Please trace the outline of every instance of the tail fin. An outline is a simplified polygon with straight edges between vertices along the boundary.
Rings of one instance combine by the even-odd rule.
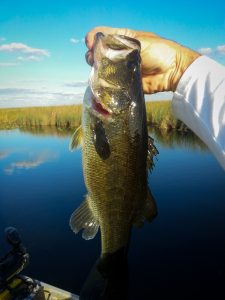
[[[126,300],[128,292],[128,273],[127,252],[125,248],[122,248],[114,253],[102,255],[97,261],[88,276],[82,288],[80,295],[80,300],[100,300]]]

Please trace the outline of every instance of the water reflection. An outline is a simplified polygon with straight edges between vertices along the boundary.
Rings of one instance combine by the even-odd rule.
[[[2,160],[8,157],[9,156],[11,151],[6,149],[5,150],[1,150],[0,153],[0,160]]]
[[[44,136],[50,136],[65,137],[70,136],[74,131],[74,129],[63,129],[58,127],[52,126],[37,126],[33,127],[26,127],[20,128],[20,131],[26,133],[30,133],[35,135]]]
[[[191,131],[189,130],[177,131],[179,130],[165,130],[155,127],[149,126],[148,129],[149,134],[153,135],[161,145],[168,147],[180,147],[207,152],[208,150],[207,146]],[[73,133],[79,126],[77,128],[63,129],[52,126],[38,126],[34,127],[28,127],[20,128],[20,132],[29,133],[36,135],[43,136],[48,136],[67,137],[72,135]],[[1,160],[1,152],[0,154],[0,158]]]
[[[163,130],[156,127],[148,127],[148,130],[149,134],[153,134],[157,142],[161,144],[162,146],[170,148],[176,147],[188,149],[197,150],[207,152],[208,150],[207,146],[206,146],[202,140],[191,131],[190,130],[186,131],[170,130],[171,131],[165,130]]]
[[[10,175],[12,175],[15,171],[20,170],[27,170],[36,168],[43,164],[53,160],[56,158],[57,158],[57,153],[46,151],[42,151],[40,152],[35,154],[31,153],[29,155],[29,151],[26,155],[30,157],[28,159],[19,161],[12,162],[7,166],[4,169],[5,174]]]

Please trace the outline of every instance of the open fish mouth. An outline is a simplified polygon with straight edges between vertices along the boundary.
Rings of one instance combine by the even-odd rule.
[[[92,97],[92,108],[100,114],[106,117],[107,115],[108,117],[111,113],[103,107],[101,103],[97,101],[98,100],[94,97]]]

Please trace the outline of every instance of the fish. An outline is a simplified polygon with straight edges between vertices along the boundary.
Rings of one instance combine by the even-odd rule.
[[[72,151],[80,145],[82,146],[82,155],[83,171],[87,194],[83,202],[72,214],[70,220],[70,226],[74,233],[82,232],[82,237],[87,240],[94,238],[100,227],[101,241],[101,258],[119,252],[123,249],[127,249],[132,226],[142,226],[146,220],[151,222],[157,214],[156,202],[148,186],[148,171],[153,165],[153,158],[158,152],[153,139],[148,136],[145,104],[141,76],[141,59],[140,55],[141,45],[138,40],[122,35],[113,35],[100,33],[96,33],[93,49],[93,58],[94,62],[90,74],[89,83],[84,96],[82,112],[82,125],[74,132],[70,145]]]
[[[127,299],[128,289],[128,265],[127,258],[132,225],[141,227],[146,220],[150,222],[156,217],[157,213],[156,203],[148,185],[148,171],[153,169],[154,163],[153,159],[159,153],[152,138],[148,136],[145,105],[141,77],[141,60],[140,55],[141,47],[140,42],[130,37],[119,35],[105,35],[100,32],[96,34],[93,49],[93,63],[88,86],[84,95],[81,126],[77,128],[71,140],[70,149],[75,149],[81,145],[82,149],[83,172],[87,193],[83,202],[72,214],[70,220],[70,226],[74,233],[82,232],[82,237],[87,240],[94,238],[100,227],[101,239],[101,255],[95,263],[80,292],[80,299],[114,299],[123,300]]]

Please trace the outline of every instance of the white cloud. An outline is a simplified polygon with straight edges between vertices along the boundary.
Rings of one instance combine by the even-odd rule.
[[[74,44],[75,44],[79,43],[79,39],[74,38],[70,38],[70,42]]]
[[[50,54],[48,50],[36,48],[33,48],[25,44],[21,43],[17,43],[13,42],[14,43],[0,45],[0,51],[9,53],[14,52],[23,53],[31,55],[40,56],[50,56]]]
[[[81,42],[85,42],[85,38],[77,39],[73,37],[71,39],[70,37],[70,42],[74,44],[80,43]]]
[[[0,88],[0,108],[22,107],[39,106],[62,105],[72,105],[77,104],[82,102],[83,98],[84,90],[75,91],[71,91],[70,87],[66,88],[60,88],[50,90],[40,87],[38,88]]]
[[[36,90],[25,88],[0,88],[0,96],[5,95],[9,95],[25,93],[34,93],[35,91]]]
[[[0,68],[3,67],[10,67],[18,65],[18,63],[16,62],[0,62]]]
[[[219,54],[225,55],[225,45],[219,45],[219,47],[218,45],[216,49]]]
[[[216,58],[216,54],[218,54],[225,55],[225,45],[219,45],[215,48],[211,48],[209,47],[205,48],[201,48],[197,50],[200,54],[205,55],[212,55],[210,54],[214,55],[214,58]]]
[[[64,84],[64,86],[69,87],[87,87],[88,83],[87,81],[75,81],[71,82],[68,82]]]
[[[38,62],[42,60],[43,59],[39,56],[32,55],[28,56],[24,57],[26,56],[18,56],[17,59],[19,61],[33,61]]]
[[[204,55],[208,55],[212,54],[213,51],[212,48],[211,48],[207,47],[209,48],[201,48],[197,50],[200,54]]]
[[[22,87],[15,88],[11,87],[0,88],[0,107],[4,108],[17,107],[43,106],[60,105],[73,105],[82,103],[85,90],[87,83],[86,81],[74,81],[70,82],[59,83],[55,87],[43,89],[41,85],[39,84],[33,88],[26,88],[27,84]],[[158,93],[151,95],[145,95],[145,101],[167,100],[171,100],[173,96],[173,92],[166,92],[162,93]],[[47,81],[45,85],[49,85]]]

